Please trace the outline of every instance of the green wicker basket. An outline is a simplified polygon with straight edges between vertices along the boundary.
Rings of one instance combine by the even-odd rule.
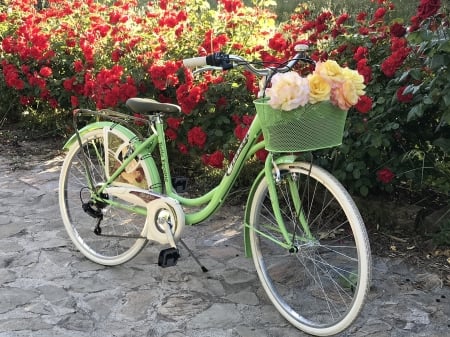
[[[274,109],[267,103],[270,98],[261,98],[254,101],[261,124],[267,150],[274,152],[300,152],[309,151],[337,146],[342,143],[343,134],[347,112],[340,109],[332,104],[328,101],[315,104],[311,104],[289,111],[285,111]]]

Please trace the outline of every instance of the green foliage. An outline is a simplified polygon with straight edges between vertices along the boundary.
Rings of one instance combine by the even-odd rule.
[[[317,162],[331,171],[354,193],[364,196],[381,191],[392,192],[399,185],[415,189],[431,187],[446,193],[450,192],[449,137],[450,103],[449,63],[450,53],[447,7],[442,8],[443,15],[433,15],[410,34],[398,34],[393,42],[394,26],[406,29],[416,8],[409,0],[356,2],[352,1],[277,2],[261,0],[246,1],[247,7],[238,1],[222,1],[186,0],[181,7],[176,1],[138,2],[113,1],[68,3],[61,0],[46,1],[48,8],[38,10],[27,1],[16,0],[12,12],[5,4],[0,5],[0,37],[2,41],[0,83],[0,122],[17,120],[24,116],[39,128],[65,131],[64,122],[70,121],[70,110],[77,107],[125,109],[124,102],[131,96],[148,97],[179,104],[183,107],[183,114],[168,117],[176,119],[169,138],[170,149],[175,155],[188,153],[211,166],[208,156],[221,151],[226,159],[232,155],[240,136],[251,120],[257,80],[239,70],[196,77],[181,67],[179,60],[221,50],[271,64],[284,61],[293,55],[293,46],[300,41],[308,41],[314,60],[336,59],[340,64],[361,70],[360,60],[368,63],[362,71],[370,71],[366,91],[372,100],[371,109],[361,112],[354,109],[349,112],[343,146],[317,152]],[[189,143],[189,133],[200,127],[206,135],[204,143]],[[388,63],[395,60],[397,50],[403,51],[400,62],[393,66]],[[34,41],[17,47],[14,43],[21,43],[27,38]],[[42,72],[44,67],[51,68],[50,76]],[[359,48],[365,48],[365,52],[356,57]],[[297,69],[306,75],[311,69]],[[39,54],[32,49],[42,47]]]

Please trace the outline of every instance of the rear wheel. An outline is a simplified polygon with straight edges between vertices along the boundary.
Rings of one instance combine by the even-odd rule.
[[[82,148],[77,141],[70,147],[62,167],[59,185],[59,203],[61,215],[66,229],[75,246],[88,258],[97,263],[105,265],[117,265],[128,261],[140,252],[147,242],[145,235],[143,231],[146,219],[145,215],[137,214],[109,204],[94,201],[94,191],[104,183],[115,169],[119,167],[128,154],[134,151],[129,130],[125,132],[118,128],[105,127],[96,129],[83,134],[81,138]],[[125,171],[116,178],[113,185],[125,186],[129,185],[147,189],[151,187],[152,183],[146,162],[133,160],[128,166]],[[104,194],[103,198],[110,201],[114,201],[114,197]],[[92,178],[94,186],[90,186],[87,169]],[[97,226],[101,216],[100,233]],[[120,200],[120,203],[126,205],[126,201]]]
[[[346,329],[355,319],[362,308],[370,284],[371,264],[369,242],[361,216],[350,196],[339,182],[330,174],[321,168],[305,163],[279,165],[281,172],[281,180],[276,186],[280,210],[288,233],[288,241],[281,233],[277,224],[268,192],[267,180],[263,175],[249,204],[251,208],[249,221],[251,250],[258,275],[268,296],[281,314],[296,327],[312,335],[325,336],[336,334]],[[300,219],[308,225],[303,228]],[[297,202],[300,197],[301,205]]]

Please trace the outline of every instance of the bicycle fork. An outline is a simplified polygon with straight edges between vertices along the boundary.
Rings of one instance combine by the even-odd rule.
[[[298,253],[298,246],[295,244],[297,231],[300,225],[304,234],[296,239],[308,242],[313,239],[307,219],[303,211],[301,200],[294,177],[289,177],[288,181],[289,193],[292,199],[295,215],[293,219],[295,222],[291,233],[287,228],[280,209],[279,196],[277,192],[276,185],[280,183],[281,179],[281,172],[273,158],[273,154],[269,153],[266,159],[264,169],[267,182],[269,195],[276,221],[285,242],[284,246],[288,248],[290,253]]]

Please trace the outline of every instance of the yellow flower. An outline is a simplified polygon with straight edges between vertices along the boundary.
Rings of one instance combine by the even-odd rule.
[[[310,103],[314,104],[318,102],[330,100],[331,87],[328,81],[321,76],[317,74],[312,74],[307,77],[309,82],[310,90]]]
[[[328,60],[324,62],[318,62],[315,69],[314,73],[319,75],[321,76],[327,80],[332,82],[338,80],[339,82],[339,80],[342,75],[342,68],[336,61],[332,60]]]
[[[364,90],[366,86],[365,87],[364,81],[364,77],[357,72],[357,71],[349,69],[350,68],[344,68],[342,71],[342,77],[343,77],[345,81],[347,81],[351,82],[354,86],[357,95],[361,96],[365,94]]]

